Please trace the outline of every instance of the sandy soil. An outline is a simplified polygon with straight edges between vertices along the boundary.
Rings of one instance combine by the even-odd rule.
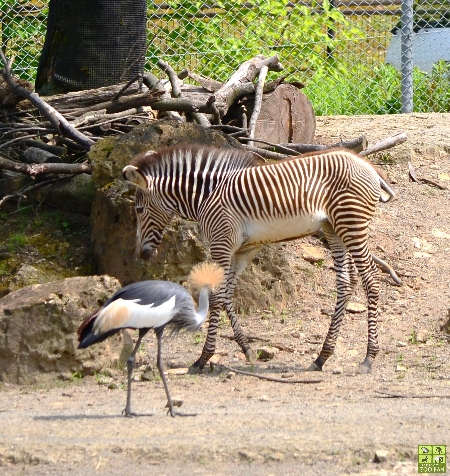
[[[380,324],[381,351],[369,376],[355,376],[356,367],[365,354],[367,327],[365,313],[347,313],[335,354],[320,374],[300,373],[314,359],[327,330],[335,296],[334,278],[329,251],[320,266],[308,263],[301,258],[301,245],[322,246],[315,237],[286,245],[290,251],[300,297],[296,303],[275,303],[271,308],[240,317],[249,335],[265,338],[283,349],[272,360],[247,366],[235,343],[224,337],[231,334],[227,321],[222,321],[218,349],[225,365],[274,377],[321,379],[317,384],[277,383],[217,370],[199,375],[169,376],[172,395],[183,400],[182,411],[198,413],[196,417],[166,417],[164,390],[159,380],[140,381],[140,375],[154,365],[156,340],[149,336],[141,352],[133,386],[132,407],[141,417],[124,419],[120,414],[125,404],[125,372],[113,370],[103,375],[37,388],[1,385],[0,389],[0,471],[5,475],[89,475],[93,474],[206,475],[410,475],[417,474],[417,444],[450,444],[450,393],[449,336],[440,328],[450,318],[450,206],[450,115],[417,115],[384,117],[318,118],[317,139],[329,143],[342,136],[349,140],[365,132],[371,142],[403,130],[408,134],[408,145],[372,158],[383,166],[398,191],[398,201],[381,205],[371,228],[371,249],[396,268],[405,285],[398,287],[383,273]],[[205,333],[165,340],[164,357],[168,368],[188,366],[199,356]],[[408,180],[407,160],[412,160],[418,177],[432,182],[417,184]],[[387,461],[374,462],[375,451],[387,450]],[[360,286],[352,302],[366,303]],[[401,395],[407,398],[390,398],[386,393]]]

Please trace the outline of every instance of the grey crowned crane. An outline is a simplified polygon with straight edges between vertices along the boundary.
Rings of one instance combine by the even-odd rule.
[[[132,371],[135,359],[135,355],[143,338],[150,329],[154,330],[157,337],[158,346],[157,353],[157,365],[159,373],[163,382],[168,401],[169,411],[172,417],[183,414],[175,411],[162,366],[161,359],[162,335],[166,326],[176,333],[182,330],[193,331],[198,330],[205,320],[208,312],[210,295],[224,283],[224,276],[223,269],[214,263],[200,263],[192,269],[188,279],[191,287],[199,291],[198,306],[196,311],[192,297],[186,288],[174,282],[152,280],[133,283],[116,292],[101,308],[84,320],[78,330],[79,349],[86,348],[93,344],[100,342],[126,328],[139,329],[139,337],[127,362],[128,380],[126,408],[122,411],[125,416],[133,416],[130,408]]]

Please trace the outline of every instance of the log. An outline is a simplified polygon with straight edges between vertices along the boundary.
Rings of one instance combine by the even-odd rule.
[[[282,143],[287,146],[290,143],[297,143],[304,144],[313,142],[316,126],[316,120],[314,110],[307,96],[296,87],[287,83],[278,86],[274,92],[264,95],[260,113],[256,126],[254,135],[255,139],[262,138],[269,142],[278,144]],[[250,112],[253,110],[253,102],[250,100],[245,104]]]

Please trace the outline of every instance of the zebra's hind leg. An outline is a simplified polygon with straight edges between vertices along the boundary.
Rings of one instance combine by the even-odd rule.
[[[357,370],[357,374],[365,374],[370,373],[373,361],[379,352],[378,335],[378,307],[380,280],[377,267],[373,260],[372,256],[367,247],[367,240],[362,246],[358,246],[355,250],[351,250],[352,256],[363,283],[368,303],[368,340],[366,357]]]
[[[337,299],[335,309],[326,338],[319,355],[315,361],[307,368],[307,371],[321,371],[323,366],[330,356],[333,354],[343,317],[348,303],[353,294],[358,278],[357,272],[352,258],[345,245],[334,231],[330,224],[325,224],[323,227],[324,234],[329,244],[334,262],[336,273]]]

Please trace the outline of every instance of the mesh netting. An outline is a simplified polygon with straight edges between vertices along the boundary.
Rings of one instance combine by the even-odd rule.
[[[79,90],[111,85],[134,78],[138,73],[142,72],[145,59],[146,35],[146,0],[102,0],[94,2],[90,0],[60,0],[50,2],[46,37],[39,67],[47,75],[50,70],[54,81],[58,81],[71,90]]]

